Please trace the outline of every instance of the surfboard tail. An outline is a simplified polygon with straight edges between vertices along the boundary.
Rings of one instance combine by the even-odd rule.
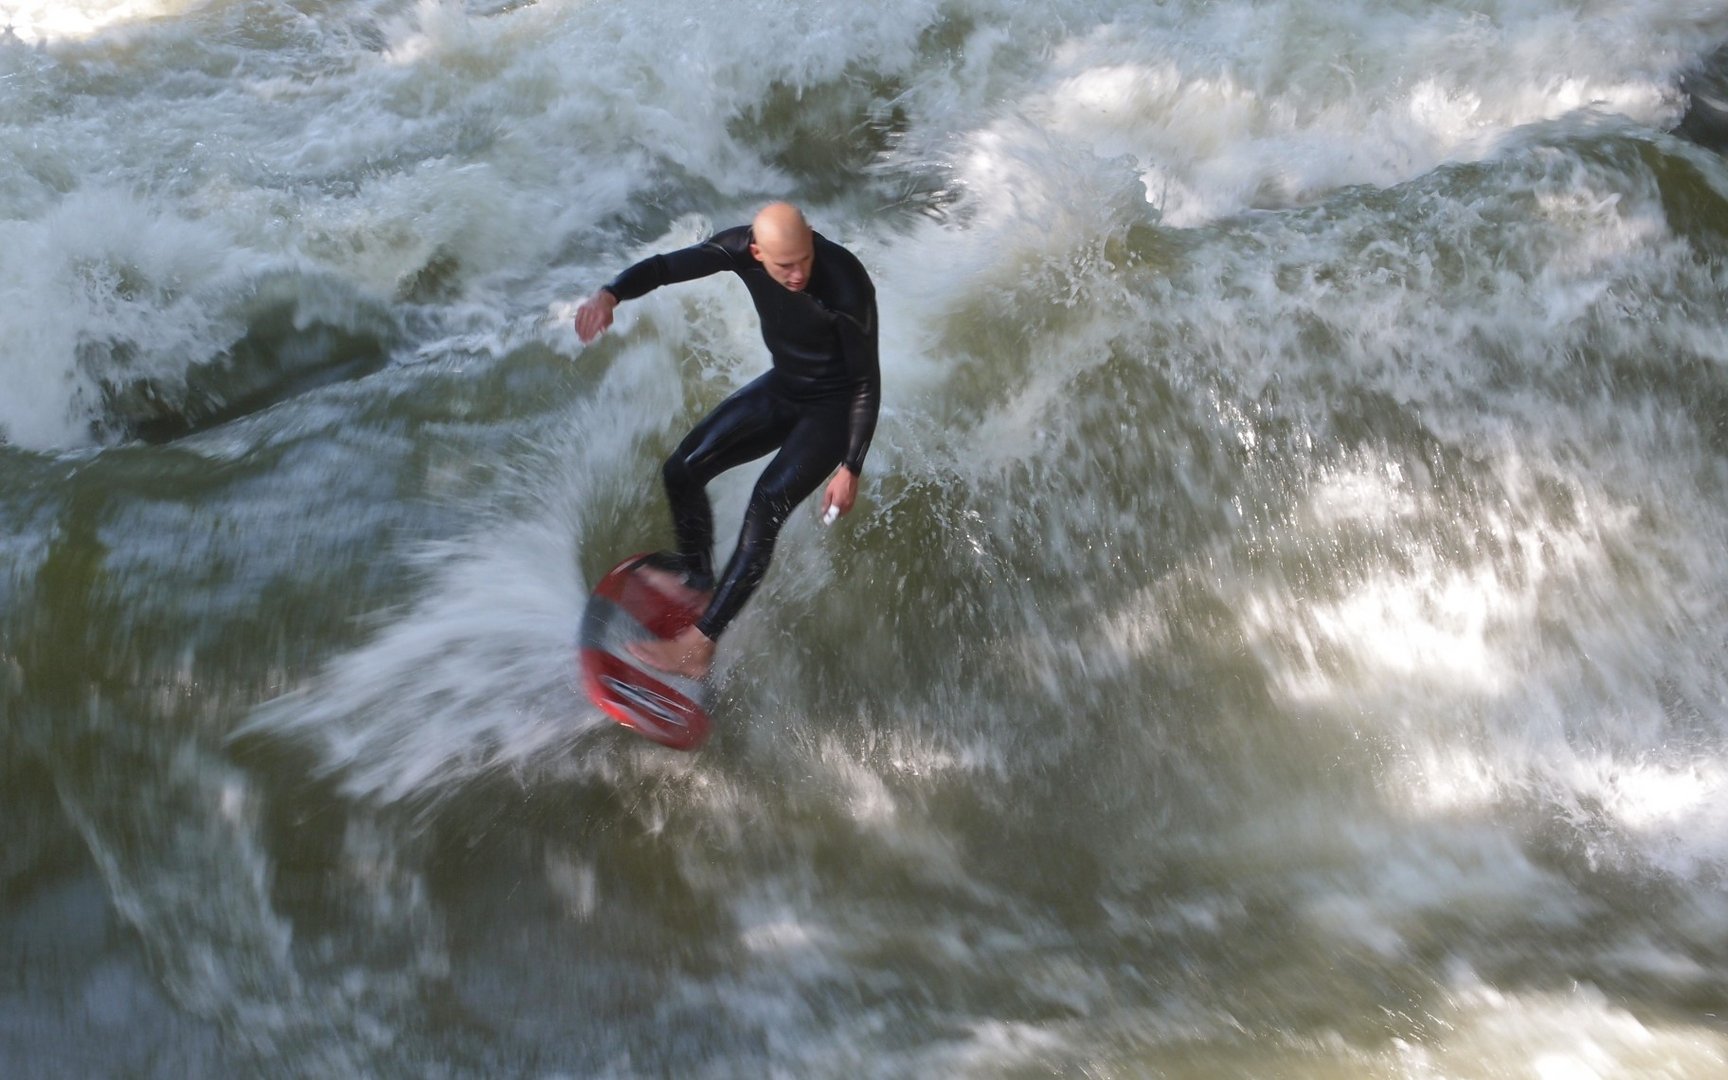
[[[633,641],[673,637],[699,619],[702,609],[696,596],[675,596],[655,587],[639,571],[651,557],[637,554],[615,566],[597,584],[585,608],[578,633],[578,657],[584,689],[597,706],[621,724],[658,743],[679,750],[693,750],[706,741],[711,727],[706,703],[710,692],[705,682],[647,670],[631,660],[626,647]]]
[[[690,687],[678,688],[671,683],[687,683],[691,680],[674,679],[662,680],[624,661],[614,654],[596,649],[582,648],[581,655],[585,689],[600,708],[619,723],[660,744],[679,750],[694,750],[707,740],[710,730],[710,718],[700,702],[689,693]]]

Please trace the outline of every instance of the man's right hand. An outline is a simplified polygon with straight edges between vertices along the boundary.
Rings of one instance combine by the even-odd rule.
[[[586,345],[611,326],[613,319],[613,312],[619,301],[608,289],[600,288],[577,308],[575,320],[575,329],[581,342]]]

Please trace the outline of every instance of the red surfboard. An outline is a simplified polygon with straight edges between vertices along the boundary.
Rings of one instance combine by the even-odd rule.
[[[625,649],[628,643],[653,637],[669,639],[697,621],[706,603],[674,597],[658,589],[640,571],[657,556],[640,553],[622,561],[599,580],[586,604],[578,633],[578,653],[584,688],[593,701],[616,721],[658,743],[680,750],[694,750],[708,738],[710,689],[706,682],[643,668]]]

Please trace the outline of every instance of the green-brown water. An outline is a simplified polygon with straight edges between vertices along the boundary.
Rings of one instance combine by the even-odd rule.
[[[1728,316],[1728,166],[1677,136],[1682,72],[1728,31],[1728,10],[1703,4],[1061,3],[496,4],[243,1],[65,6],[24,3],[0,43],[0,445],[0,1069],[9,1076],[1711,1077],[1728,1057],[1728,811]],[[569,328],[575,300],[633,258],[697,239],[787,196],[871,268],[882,300],[885,411],[859,511],[829,530],[802,511],[784,535],[770,580],[724,643],[715,738],[696,755],[669,753],[607,723],[574,689],[572,638],[585,586],[622,553],[666,541],[657,463],[693,421],[765,363],[743,290],[716,278],[628,304],[614,333],[583,351]],[[715,487],[721,521],[737,521],[747,469]]]

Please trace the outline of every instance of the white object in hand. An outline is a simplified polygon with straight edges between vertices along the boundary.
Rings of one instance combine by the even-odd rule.
[[[840,514],[840,507],[836,504],[831,504],[823,515],[822,523],[826,526],[832,525],[838,518]]]

